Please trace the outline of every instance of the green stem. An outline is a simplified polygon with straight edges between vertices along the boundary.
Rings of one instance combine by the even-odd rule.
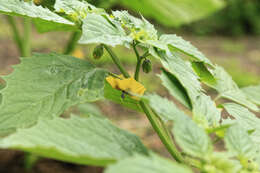
[[[125,78],[129,78],[130,76],[126,70],[124,68],[115,54],[107,45],[104,45],[104,47],[110,55],[113,61],[119,69],[121,73],[122,73]]]
[[[79,31],[75,32],[72,33],[70,38],[64,51],[64,54],[70,54],[75,50],[77,43],[81,36],[81,32]]]
[[[166,125],[162,124],[160,126],[160,122],[158,118],[153,114],[149,111],[149,109],[143,101],[140,101],[140,105],[142,108],[147,117],[155,131],[156,131],[160,139],[165,146],[166,148],[172,156],[177,162],[183,163],[184,161],[181,155],[175,145],[172,141],[170,136],[169,136],[167,131],[163,128],[161,126],[165,127],[164,126]]]
[[[139,74],[141,66],[142,60],[142,59],[139,54],[137,50],[136,45],[137,44],[133,43],[133,48],[137,58],[137,63],[134,77],[137,82],[139,79]]]
[[[7,18],[7,20],[11,27],[13,34],[13,38],[15,42],[17,47],[19,49],[21,56],[23,53],[23,42],[21,38],[14,19],[12,16],[6,16]]]
[[[41,159],[40,157],[31,153],[25,153],[24,160],[24,168],[27,169],[25,170],[30,172],[35,164],[36,164],[37,161]]]
[[[24,18],[24,30],[23,45],[23,55],[21,56],[27,57],[31,55],[31,45],[30,41],[31,31],[31,19],[27,18]]]
[[[139,103],[141,107],[146,115],[152,126],[157,133],[162,142],[165,146],[166,148],[173,157],[177,162],[183,163],[184,161],[182,157],[172,140],[171,136],[170,136],[168,131],[165,126],[160,120],[157,116],[150,111],[151,109],[141,100]],[[129,77],[129,75],[121,64],[119,60],[115,54],[110,48],[105,45],[104,46],[104,47],[108,52],[116,65],[125,77]],[[138,56],[138,59],[142,59],[142,57]],[[143,55],[147,56],[147,52]]]

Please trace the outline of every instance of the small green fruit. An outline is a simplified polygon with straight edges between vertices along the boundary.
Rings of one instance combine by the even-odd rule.
[[[143,71],[143,72],[148,73],[152,70],[152,65],[150,60],[146,59],[143,61],[142,67]]]
[[[93,55],[94,59],[100,59],[103,55],[104,51],[104,47],[101,43],[100,45],[96,46],[93,52]]]

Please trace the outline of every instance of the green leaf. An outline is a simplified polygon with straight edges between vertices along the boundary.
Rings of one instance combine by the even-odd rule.
[[[88,14],[93,13],[101,14],[106,12],[103,9],[97,8],[94,6],[90,4],[85,1],[75,0],[56,0],[54,7],[55,11],[60,13],[64,13],[74,21],[79,22],[85,19]]]
[[[33,18],[36,21],[44,21],[49,24],[52,24],[54,28],[55,24],[58,24],[59,28],[62,24],[65,27],[73,27],[74,23],[73,23],[66,19],[52,12],[48,9],[41,6],[37,6],[32,2],[26,2],[18,0],[1,0],[0,3],[0,13],[1,13],[14,16],[20,16]]]
[[[171,52],[167,51],[166,53],[159,52],[160,59],[163,65],[169,72],[167,72],[169,77],[170,77],[170,75],[174,77],[178,80],[182,87],[179,87],[178,92],[184,88],[188,95],[191,103],[192,105],[192,109],[195,121],[200,124],[204,127],[207,128],[213,126],[217,126],[220,119],[220,112],[216,107],[215,103],[211,100],[212,99],[204,94],[197,76],[196,75],[193,71],[191,66],[186,62],[182,59],[175,52],[174,56]],[[184,97],[180,97],[178,93],[178,96],[175,88],[175,93],[176,97],[179,100]],[[171,77],[171,79],[175,79],[173,78]]]
[[[131,15],[126,11],[113,11],[112,13],[114,16],[116,21],[119,21],[124,28],[129,32],[129,36],[130,36],[134,39],[142,43],[149,43],[149,41],[159,40],[158,39],[157,31],[154,27],[151,23],[150,23],[142,16],[141,15],[142,19],[137,18]]]
[[[195,47],[191,44],[189,43],[191,42],[186,41],[180,37],[176,35],[172,34],[165,34],[160,37],[160,41],[165,44],[169,46],[169,47],[182,52],[183,53],[188,54],[186,55],[190,56],[196,61],[202,62],[210,65],[213,66],[209,59],[208,59]]]
[[[211,97],[206,95],[203,93],[201,93],[196,99],[194,102],[193,108],[192,113],[193,111],[193,118],[195,122],[203,126],[204,128],[215,127],[219,126],[219,123],[221,119],[221,111],[218,109],[217,108],[215,102],[212,101]]]
[[[95,116],[101,118],[105,118],[105,117],[100,110],[95,104],[91,103],[83,103],[85,104],[81,104],[77,105],[77,110],[79,111],[79,115],[84,117],[88,116],[92,115],[90,116]]]
[[[260,106],[260,85],[255,85],[257,86],[251,86],[243,88],[242,89],[243,92],[245,93],[249,100],[251,100],[251,101],[259,106]]]
[[[53,31],[77,31],[78,29],[76,25],[65,25],[60,23],[56,23],[40,19],[33,19],[33,21],[34,25],[39,33],[43,33]]]
[[[212,148],[210,140],[206,133],[204,129],[201,128],[193,121],[187,116],[182,116],[182,118],[180,118],[176,121],[174,122],[174,126],[172,131],[174,135],[174,137],[177,143],[183,150],[186,154],[189,154],[196,157],[204,158],[208,155],[212,153]]]
[[[226,152],[215,152],[209,156],[208,160],[208,164],[204,165],[205,172],[210,172],[227,173],[237,173],[241,171],[241,166],[239,162],[235,160],[230,159],[230,154]]]
[[[214,75],[217,82],[213,87],[214,88],[219,92],[220,96],[221,97],[231,100],[249,108],[255,111],[259,111],[258,107],[248,99],[246,95],[242,92],[234,81],[233,81],[231,76],[221,67],[220,66],[216,66],[213,72],[213,76]]]
[[[176,141],[183,150],[185,152],[193,156],[204,158],[206,154],[210,154],[211,150],[212,150],[211,145],[209,138],[204,130],[196,125],[184,112],[179,109],[171,102],[167,99],[154,94],[152,95],[148,95],[144,97],[148,100],[148,101],[151,108],[165,121],[172,120],[174,123],[173,133],[176,140]]]
[[[236,125],[229,127],[224,138],[226,146],[229,151],[237,156],[241,159],[245,158],[250,159],[250,160],[255,158],[257,156],[257,152],[256,147],[253,142],[246,130],[242,127],[242,126]]]
[[[159,76],[162,81],[162,84],[167,88],[171,95],[177,99],[181,103],[185,106],[190,109],[192,108],[191,102],[188,95],[186,90],[185,89],[176,77],[170,73],[163,69],[162,70],[161,76],[160,74]]]
[[[147,157],[139,155],[135,155],[134,157],[128,158],[118,162],[117,164],[109,166],[106,170],[105,173],[192,173],[191,169],[190,169],[185,166],[161,157],[154,154],[149,157]]]
[[[138,137],[116,127],[107,120],[95,117],[83,118],[73,116],[69,119],[55,118],[51,120],[41,119],[36,126],[26,129],[19,129],[16,133],[4,138],[0,142],[0,147],[6,149],[15,149],[33,153],[40,156],[75,163],[87,165],[97,165],[101,166],[113,163],[118,160],[131,156],[135,153],[148,154],[146,149],[140,141]]]
[[[95,101],[103,98],[104,80],[106,73],[104,70],[96,68],[88,62],[69,56],[52,53],[50,54],[35,54],[29,58],[23,58],[21,64],[14,67],[15,71],[10,75],[3,78],[6,80],[7,86],[1,92],[3,96],[2,104],[0,107],[0,135],[11,132],[20,127],[27,127],[36,123],[39,117],[47,118],[51,118],[55,116],[60,116],[67,108],[80,102]]]
[[[195,99],[202,91],[202,90],[199,80],[198,82],[198,78],[189,65],[183,59],[179,57],[177,53],[173,54],[171,52],[167,51],[168,52],[159,54],[161,62],[165,69],[167,69],[170,73],[176,77],[185,89],[186,90],[188,94],[192,104]]]
[[[105,98],[118,104],[120,104],[126,107],[137,111],[142,112],[142,110],[139,104],[139,101],[132,98],[127,94],[123,94],[123,92],[119,90],[112,88],[111,85],[106,82],[105,84],[104,95]]]
[[[148,100],[150,106],[164,121],[168,121],[170,120],[175,121],[182,118],[182,117],[186,117],[185,113],[178,108],[175,104],[167,99],[155,94],[150,94],[143,97],[147,100]]]
[[[132,40],[129,36],[127,36],[125,32],[121,26],[117,23],[111,21],[107,16],[103,15],[92,14],[88,14],[86,18],[83,20],[83,24],[82,28],[83,32],[81,39],[80,38],[79,43],[84,44],[89,44],[96,43],[100,44],[101,43],[113,46],[119,45],[123,45]]]
[[[260,123],[260,119],[256,117],[256,115],[251,112],[246,108],[240,105],[233,103],[226,103],[222,105],[227,111],[230,115],[231,115],[236,119],[236,123],[243,127],[244,128],[249,131],[253,131],[251,135],[250,136],[252,137],[253,141],[258,143],[259,145],[260,143],[260,129],[259,125]]]
[[[220,0],[199,0],[195,1],[187,0],[163,0],[159,2],[152,0],[120,0],[119,3],[138,12],[139,12],[148,17],[155,19],[160,23],[167,26],[173,26],[177,27],[184,24],[200,19],[207,16],[220,9],[224,6],[224,1]]]
[[[204,63],[198,62],[192,62],[192,67],[195,72],[199,77],[202,82],[207,83],[207,85],[211,86],[216,84],[216,80],[209,70],[207,68]]]

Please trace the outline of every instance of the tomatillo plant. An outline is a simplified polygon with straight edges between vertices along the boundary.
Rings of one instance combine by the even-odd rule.
[[[37,155],[78,164],[106,166],[105,173],[189,173],[193,172],[212,173],[259,173],[260,156],[259,151],[260,135],[259,120],[252,112],[259,112],[260,101],[259,96],[260,85],[240,89],[226,71],[221,67],[213,63],[191,44],[180,37],[172,34],[164,34],[159,36],[154,26],[142,17],[140,19],[130,15],[127,11],[114,11],[110,14],[83,1],[73,0],[56,0],[54,5],[45,7],[33,3],[16,0],[0,0],[0,12],[11,16],[16,15],[22,16],[33,21],[38,29],[47,31],[56,30],[73,31],[80,35],[79,44],[96,44],[100,45],[94,50],[94,57],[100,58],[104,50],[108,52],[121,74],[114,74],[105,69],[99,68],[85,60],[77,59],[72,56],[55,53],[46,54],[36,53],[28,58],[22,58],[21,64],[15,66],[12,74],[2,77],[6,82],[6,87],[1,90],[0,123],[0,148],[26,151]],[[139,112],[144,113],[173,159],[167,159],[162,157],[145,147],[137,136],[115,126],[105,117],[90,110],[87,117],[72,115],[66,119],[59,117],[63,112],[72,106],[82,103],[97,101],[107,99]],[[185,112],[168,99],[146,90],[140,79],[140,69],[143,68],[144,72],[150,72],[153,58],[158,59],[162,65],[161,73],[159,77],[163,85],[176,100],[185,107]],[[127,47],[135,52],[137,62],[134,76],[130,75],[120,61],[121,55],[116,55],[111,47],[119,45]],[[214,102],[202,87],[202,83],[214,89],[220,94]],[[220,152],[215,149],[215,141],[225,142],[225,150]],[[225,119],[220,114],[224,110],[231,116]],[[216,105],[215,101],[221,99],[225,99],[226,103]],[[168,122],[172,122],[173,126],[167,126]],[[183,59],[184,54],[190,58]]]

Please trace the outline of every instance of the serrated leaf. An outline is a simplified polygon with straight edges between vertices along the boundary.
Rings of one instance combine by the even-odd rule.
[[[55,118],[51,120],[42,120],[35,126],[31,128],[18,130],[17,132],[0,140],[0,148],[20,150],[33,153],[44,157],[86,165],[96,165],[103,166],[133,155],[134,153],[147,154],[147,150],[136,136],[116,127],[107,120],[95,117],[83,118],[73,116],[69,119]]]
[[[192,117],[195,121],[196,123],[200,124],[204,127],[206,128],[213,127],[217,127],[219,124],[221,117],[221,111],[218,109],[217,108],[215,102],[212,101],[211,97],[206,95],[203,93],[201,93],[196,99],[194,102],[193,108],[192,113],[193,111],[193,117]]]
[[[152,24],[148,21],[142,16],[141,16],[142,18],[140,19],[135,17],[131,15],[126,11],[113,11],[112,13],[115,18],[115,20],[120,22],[129,33],[130,31],[129,35],[134,39],[142,43],[149,43],[149,41],[151,41],[158,40],[157,31]]]
[[[246,158],[252,160],[250,159],[254,159],[257,155],[257,151],[256,147],[253,142],[246,130],[241,126],[237,125],[236,125],[229,127],[224,138],[225,144],[227,148],[231,153],[232,153],[239,157],[238,158],[242,159]]]
[[[260,106],[260,85],[255,85],[257,86],[250,86],[242,88],[242,91],[245,93],[249,100],[251,100],[251,101],[259,106]]]
[[[198,78],[196,75],[193,71],[191,67],[181,58],[179,56],[177,53],[173,54],[172,53],[168,51],[168,52],[160,54],[162,65],[163,65],[165,69],[166,69],[177,78],[182,85],[186,90],[188,94],[192,104],[193,104],[194,99],[202,92],[202,89],[199,80],[198,82]]]
[[[221,97],[231,100],[249,108],[255,111],[259,111],[258,107],[248,99],[246,95],[241,91],[237,85],[232,79],[232,78],[222,67],[218,66],[216,66],[213,72],[213,76],[214,75],[217,82],[215,83],[217,84],[212,87],[214,88],[219,92],[220,96]]]
[[[134,157],[128,158],[118,162],[117,164],[109,166],[106,170],[105,173],[192,173],[191,169],[190,169],[185,166],[169,160],[158,156],[154,154],[152,156],[148,157],[143,156],[139,155],[135,155]]]
[[[220,112],[216,107],[215,103],[211,100],[211,98],[205,95],[199,81],[197,76],[196,75],[193,71],[191,65],[186,62],[182,59],[175,53],[173,56],[172,52],[167,51],[166,53],[159,52],[158,54],[161,58],[160,59],[163,65],[169,72],[167,72],[169,77],[170,75],[174,77],[178,80],[182,87],[180,87],[179,87],[178,91],[183,90],[182,88],[186,91],[192,106],[193,115],[194,120],[201,125],[206,128],[214,126],[217,126],[220,119]],[[176,93],[177,90],[175,90],[174,96],[178,96],[176,98],[180,100],[180,97]],[[185,93],[184,91],[183,94]]]
[[[218,0],[201,0],[197,1],[183,0],[182,1],[176,0],[165,0],[158,2],[159,1],[149,0],[120,0],[119,3],[121,3],[126,6],[126,7],[131,8],[135,11],[140,12],[146,16],[155,19],[160,23],[167,26],[175,26],[175,27],[203,18],[224,7],[224,1]]]
[[[1,91],[3,98],[2,104],[0,108],[0,135],[14,131],[16,128],[27,127],[36,123],[39,117],[47,118],[51,118],[55,116],[60,116],[67,108],[80,102],[95,101],[103,98],[104,80],[106,73],[104,70],[96,68],[91,64],[89,62],[77,59],[71,56],[56,54],[55,52],[50,54],[35,54],[29,58],[23,58],[21,64],[14,67],[14,71],[11,75],[4,77],[7,84],[6,88]]]
[[[172,131],[175,139],[177,143],[182,149],[186,154],[189,154],[196,157],[204,158],[212,152],[212,148],[210,140],[206,133],[204,129],[201,128],[193,121],[187,116],[185,118],[184,116],[176,121],[175,120],[174,126]]]
[[[206,58],[204,54],[203,54],[195,47],[189,42],[176,35],[172,34],[165,34],[160,37],[160,41],[165,44],[169,46],[171,49],[171,47],[186,54],[190,56],[197,61],[205,63],[210,65],[213,66],[209,59]]]
[[[186,117],[185,113],[178,108],[175,104],[167,99],[155,94],[150,94],[143,97],[148,100],[150,107],[165,121],[170,121],[168,120],[176,121],[177,119],[181,119],[182,117]]]
[[[106,44],[111,46],[122,45],[126,44],[126,43],[131,41],[132,39],[128,36],[126,34],[122,27],[117,23],[113,23],[107,16],[103,15],[92,14],[88,14],[86,18],[83,20],[83,24],[82,28],[83,32],[81,39],[80,38],[79,43],[84,44],[89,44],[96,43],[100,44],[101,43]]]
[[[230,115],[231,115],[236,119],[236,123],[243,127],[244,128],[249,131],[253,131],[251,135],[250,135],[252,138],[254,142],[256,142],[260,144],[260,129],[259,125],[260,123],[260,119],[256,117],[256,115],[251,112],[246,108],[240,105],[233,103],[227,103],[223,104],[223,106],[227,111]]]
[[[60,13],[64,13],[68,16],[73,20],[77,22],[79,22],[85,19],[88,14],[92,13],[101,14],[105,14],[105,12],[103,9],[97,8],[94,6],[90,4],[85,1],[75,0],[56,0],[54,7],[55,11]]]
[[[169,93],[179,101],[185,106],[190,109],[192,108],[191,102],[188,95],[186,90],[185,89],[176,77],[170,73],[163,69],[162,70],[161,76],[160,74],[159,76],[162,81],[162,84],[168,89]]]
[[[209,164],[208,165],[212,167],[214,171],[221,173],[236,173],[240,172],[242,167],[241,166],[239,162],[235,160],[230,159],[230,154],[226,152],[214,152],[213,155],[212,153],[208,159]]]
[[[18,0],[1,0],[0,3],[0,13],[3,13],[8,15],[17,16],[29,17],[34,19],[35,20],[44,20],[45,22],[52,23],[53,27],[57,22],[59,25],[64,25],[64,27],[68,27],[67,25],[71,26],[71,27],[75,24],[68,20],[52,12],[48,9],[41,6],[37,6],[32,2],[26,2]]]
[[[106,82],[105,84],[104,95],[105,98],[118,104],[120,104],[126,107],[137,111],[142,112],[142,110],[139,104],[139,101],[134,99],[130,96],[127,94],[122,92],[122,91],[112,88],[111,85]]]

